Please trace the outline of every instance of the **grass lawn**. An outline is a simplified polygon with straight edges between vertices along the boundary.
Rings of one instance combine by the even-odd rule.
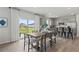
[[[34,30],[34,28],[30,27],[20,27],[19,30],[19,32],[24,34],[28,33],[32,33]]]

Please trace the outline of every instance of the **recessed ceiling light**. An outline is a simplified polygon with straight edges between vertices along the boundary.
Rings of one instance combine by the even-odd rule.
[[[36,8],[38,7],[34,7],[32,8]]]
[[[57,15],[56,17],[58,17]]]
[[[70,9],[72,8],[68,8],[66,9]]]
[[[74,15],[74,13],[71,13],[71,15]]]

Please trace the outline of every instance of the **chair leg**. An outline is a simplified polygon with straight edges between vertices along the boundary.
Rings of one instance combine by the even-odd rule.
[[[43,50],[43,39],[41,39],[41,53]]]
[[[51,37],[50,40],[51,38],[50,43],[50,47],[52,47],[52,42],[53,44],[52,39]]]
[[[28,51],[29,53],[30,45],[30,39],[28,35]]]
[[[45,46],[44,47],[46,53],[46,36],[45,34],[44,41]]]
[[[39,40],[37,43],[37,51],[41,50],[40,49],[39,44]]]
[[[55,43],[56,45],[56,38],[54,38]]]
[[[72,41],[73,39],[73,34],[71,33]]]

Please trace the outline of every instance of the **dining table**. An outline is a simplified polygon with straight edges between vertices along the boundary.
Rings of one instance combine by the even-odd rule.
[[[38,45],[37,47],[39,48],[39,41],[38,40],[40,40],[41,41],[41,46],[40,49],[41,51],[43,51],[43,40],[45,45],[45,51],[46,51],[46,37],[45,36],[46,36],[46,33],[43,32],[33,32],[33,33],[27,33],[27,36],[28,36],[28,53],[30,48],[30,41],[31,40],[30,37],[35,38],[37,40],[37,45]],[[40,37],[41,37],[41,38]],[[40,38],[40,39],[39,39]],[[25,46],[25,45],[24,45]]]
[[[27,33],[28,41],[28,53],[30,50],[30,45],[31,41],[30,43],[31,38],[35,38],[38,42],[37,43],[38,46],[37,46],[39,49],[39,41],[38,40],[40,40],[41,44],[40,49],[41,53],[44,49],[45,53],[47,49],[46,46],[46,38],[47,38],[51,39],[51,43],[50,43],[52,47],[52,39],[53,41],[52,36],[53,32],[51,31],[42,31],[44,32],[39,32]],[[25,38],[24,40],[24,49],[25,47]],[[44,47],[43,45],[44,43]],[[40,38],[41,39],[39,39],[39,38]],[[56,40],[55,41],[56,43]],[[43,43],[43,41],[44,41],[44,42]]]

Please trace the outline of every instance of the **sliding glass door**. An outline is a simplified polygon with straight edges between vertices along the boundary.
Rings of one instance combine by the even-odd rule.
[[[34,22],[35,24],[34,20],[30,19],[20,18],[19,21],[19,26],[20,24],[19,29],[19,33],[24,34],[28,33],[32,33],[34,30]]]
[[[34,32],[34,24],[35,24],[34,20],[30,19],[28,21],[27,19],[28,29],[28,33],[30,33]]]

